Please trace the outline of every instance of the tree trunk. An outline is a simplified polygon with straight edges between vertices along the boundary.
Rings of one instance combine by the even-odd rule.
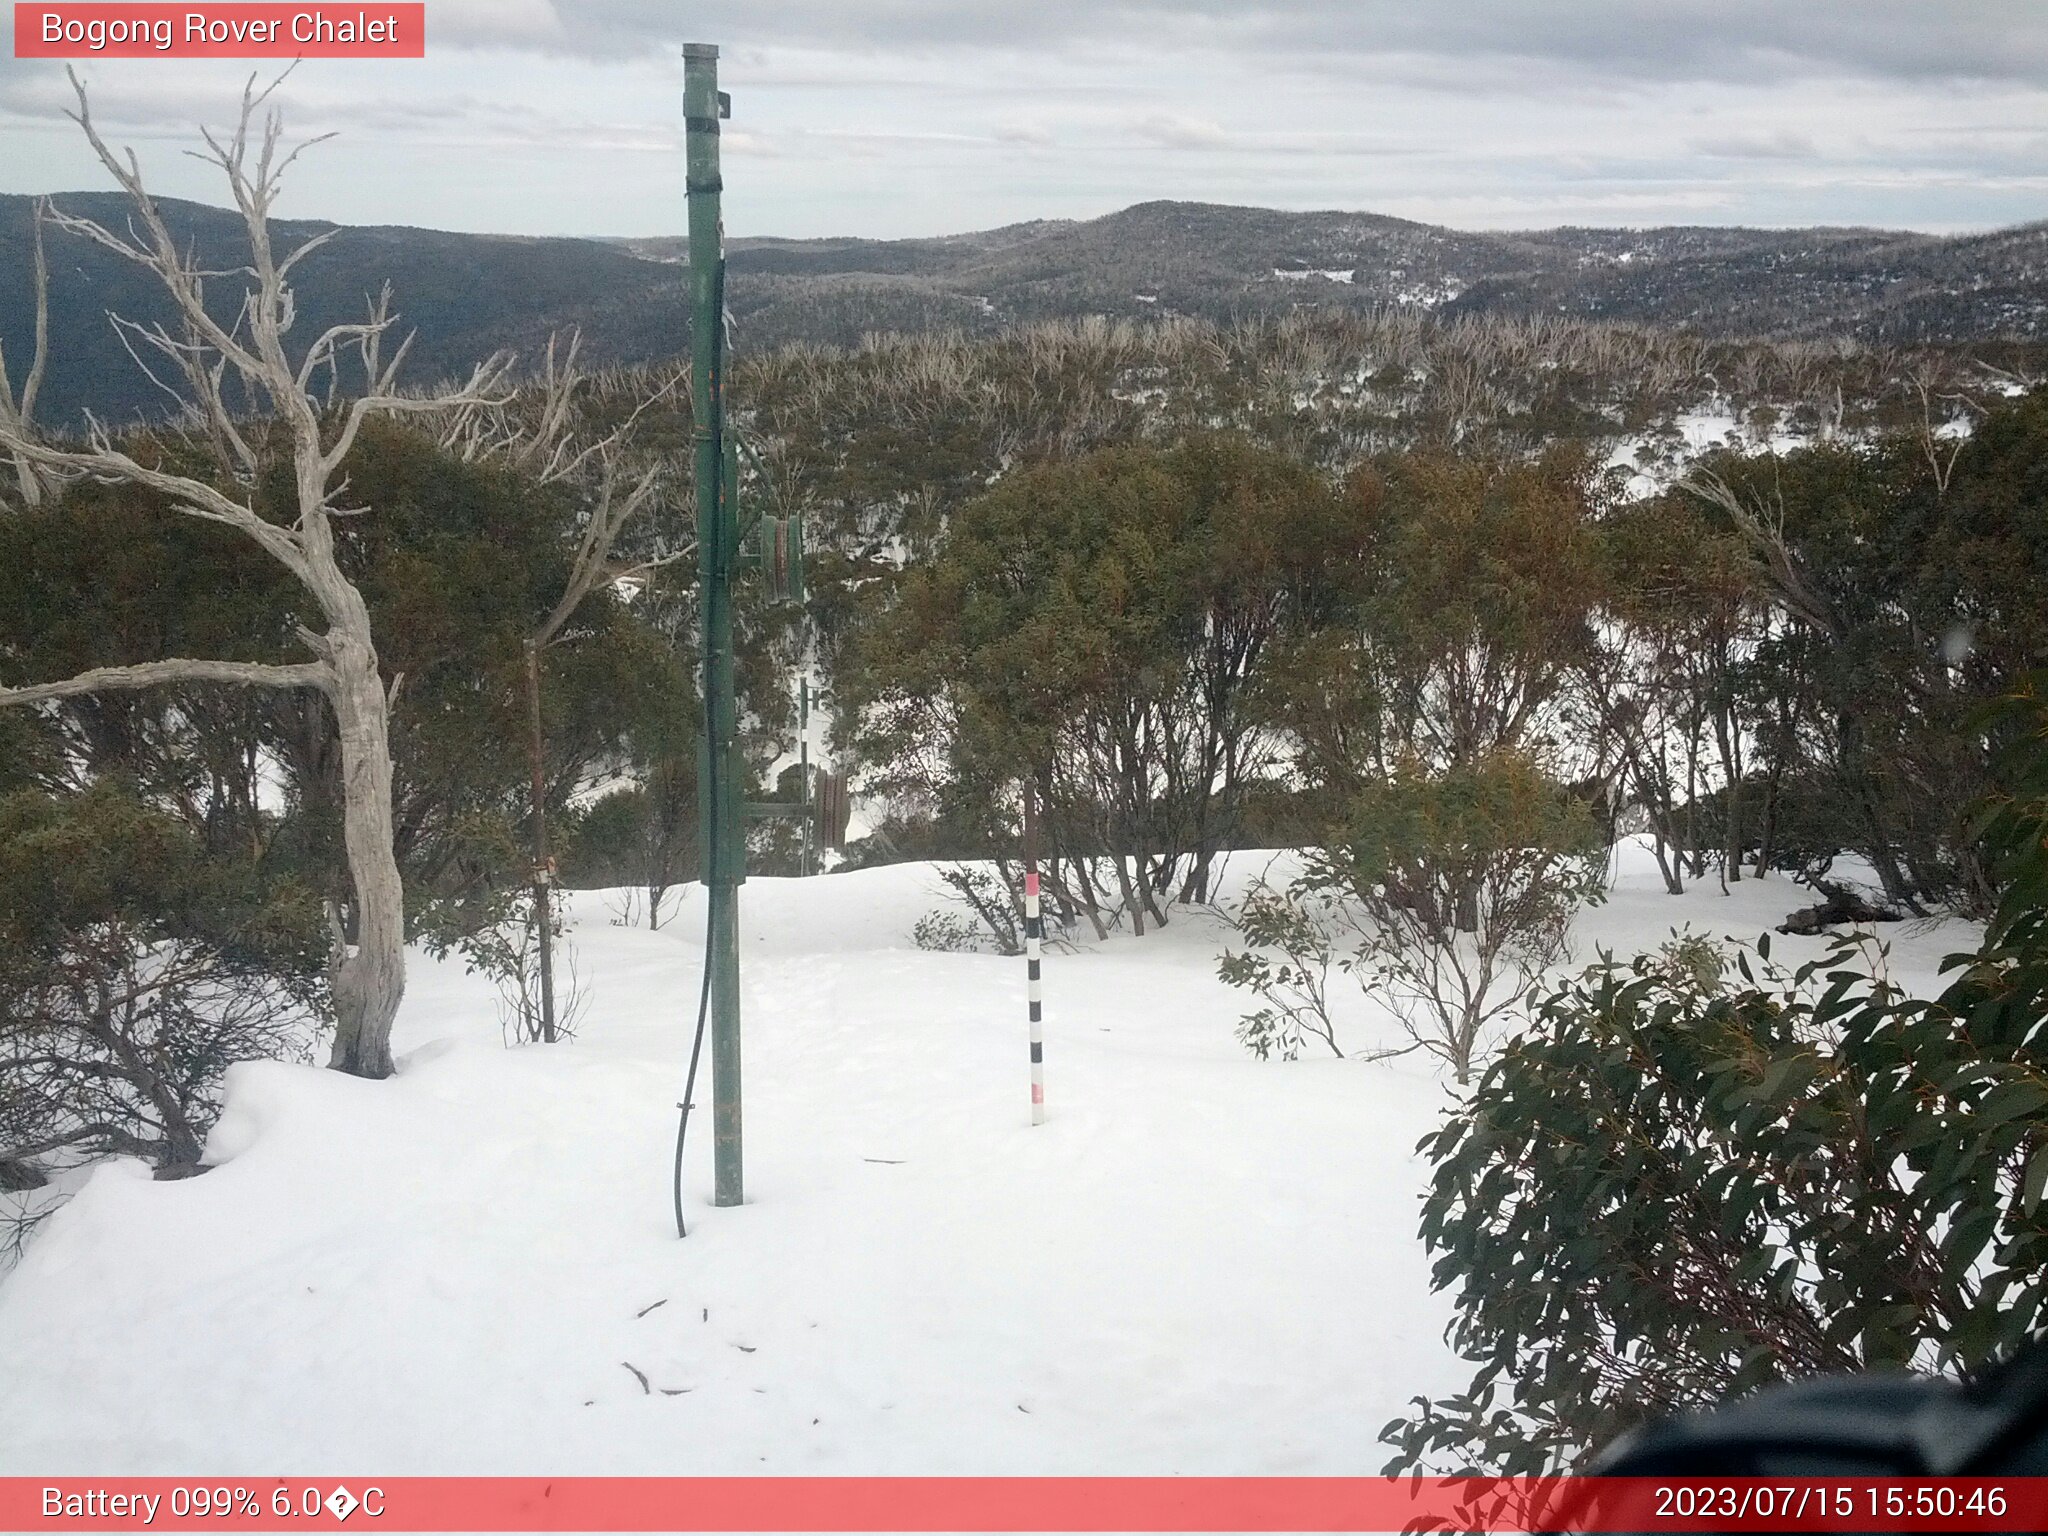
[[[1144,936],[1144,910],[1127,867],[1124,854],[1117,852],[1112,855],[1112,863],[1126,910],[1132,918],[1134,937]]]
[[[1724,801],[1724,845],[1721,877],[1724,893],[1728,883],[1741,881],[1741,856],[1743,845],[1743,766],[1740,760],[1739,729],[1731,729],[1726,710],[1716,714],[1717,747],[1721,758],[1725,786]]]
[[[1086,854],[1075,856],[1073,860],[1077,879],[1081,888],[1082,908],[1089,920],[1098,940],[1107,940],[1109,932],[1101,916],[1102,904],[1091,874]]]
[[[1480,925],[1480,887],[1477,879],[1462,881],[1453,898],[1453,918],[1457,931],[1477,935]]]
[[[332,699],[339,729],[344,785],[344,834],[347,860],[354,892],[355,946],[336,945],[330,974],[337,1026],[329,1067],[370,1079],[391,1075],[390,1034],[404,985],[403,888],[392,841],[392,768],[388,728],[389,704],[361,597],[350,588],[361,621],[329,632],[335,681]]]
[[[545,748],[541,699],[541,645],[530,639],[526,645],[526,672],[530,721],[530,760],[533,819],[532,838],[532,898],[537,946],[540,998],[540,1032],[543,1043],[555,1043],[557,1036],[554,998],[550,890],[554,875],[548,841],[545,799]]]
[[[1653,853],[1668,894],[1675,895],[1684,895],[1684,885],[1680,871],[1667,854],[1667,839],[1661,827],[1653,827]]]
[[[1170,881],[1173,866],[1169,863],[1153,871],[1148,871],[1146,865],[1149,861],[1141,854],[1138,859],[1138,891],[1147,910],[1152,916],[1157,928],[1164,928],[1168,922],[1166,912],[1156,896],[1164,890],[1162,880]]]
[[[1778,783],[1775,775],[1767,784],[1760,817],[1759,843],[1753,872],[1756,879],[1765,879],[1773,855],[1777,804]]]
[[[1455,1084],[1461,1088],[1469,1086],[1479,1023],[1477,1005],[1469,1001],[1462,1009],[1451,1042],[1451,1060]]]

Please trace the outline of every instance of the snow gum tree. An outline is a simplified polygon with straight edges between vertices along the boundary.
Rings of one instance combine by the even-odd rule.
[[[1335,494],[1313,470],[1235,437],[1196,437],[1170,449],[1131,445],[1018,470],[959,511],[931,559],[908,568],[891,601],[871,617],[839,682],[843,699],[860,711],[863,752],[891,783],[925,793],[983,846],[1013,846],[1018,788],[1028,781],[1042,808],[1056,902],[1096,920],[1123,915],[1138,933],[1165,923],[1175,900],[1206,900],[1211,863],[1235,838],[1248,787],[1271,765],[1277,743],[1258,707],[1271,653],[1316,607],[1340,529]]]
[[[1358,560],[1348,571],[1339,607],[1291,657],[1286,712],[1301,740],[1303,770],[1335,793],[1387,778],[1403,760],[1434,770],[1473,763],[1504,749],[1546,752],[1561,771],[1573,766],[1553,713],[1561,690],[1585,654],[1603,584],[1595,526],[1603,499],[1592,459],[1582,449],[1563,445],[1530,460],[1423,451],[1384,458],[1357,470],[1346,487],[1345,510]]]
[[[1753,658],[1769,635],[1769,609],[1744,545],[1688,499],[1667,497],[1621,506],[1603,521],[1599,530],[1607,587],[1570,701],[1570,719],[1598,743],[1599,773],[1646,817],[1666,890],[1679,895],[1687,878],[1705,874],[1710,830],[1702,824],[1701,808],[1711,789],[1721,790],[1720,842],[1726,878],[1740,879],[1740,854],[1752,825],[1767,829],[1783,773],[1753,774],[1753,743],[1775,744],[1782,735],[1772,711],[1754,709]],[[1753,798],[1746,779],[1764,780]]]
[[[1592,523],[1596,500],[1587,459],[1559,450],[1534,461],[1421,453],[1386,459],[1354,476],[1345,505],[1360,553],[1323,622],[1296,639],[1276,683],[1272,714],[1293,736],[1324,846],[1287,894],[1294,925],[1322,925],[1348,971],[1464,1084],[1471,1075],[1488,1028],[1510,1012],[1535,977],[1563,956],[1570,914],[1600,890],[1597,820],[1564,786],[1580,763],[1560,731],[1559,696],[1587,652],[1602,581]],[[1256,957],[1225,955],[1221,976],[1264,997],[1268,1013],[1278,1001]],[[1246,937],[1273,930],[1272,891]]]

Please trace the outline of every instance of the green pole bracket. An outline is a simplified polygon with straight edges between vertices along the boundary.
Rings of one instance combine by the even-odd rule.
[[[803,603],[807,596],[804,569],[804,532],[802,515],[780,516],[759,514],[749,519],[736,519],[740,541],[735,563],[737,569],[760,573],[774,601]],[[728,503],[737,510],[741,505],[738,490],[738,455],[743,449],[760,477],[767,482],[767,469],[751,447],[740,442],[737,432],[727,438],[725,469]]]
[[[764,516],[758,519],[749,558],[762,574],[771,596],[777,600],[801,603],[805,597],[803,558],[803,522],[801,516],[781,517]]]

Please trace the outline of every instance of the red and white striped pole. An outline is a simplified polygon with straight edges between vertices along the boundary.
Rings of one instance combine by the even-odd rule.
[[[1032,1125],[1045,1123],[1041,978],[1042,938],[1043,934],[1037,854],[1037,831],[1033,787],[1027,780],[1024,789],[1024,915],[1028,984],[1029,1042]]]

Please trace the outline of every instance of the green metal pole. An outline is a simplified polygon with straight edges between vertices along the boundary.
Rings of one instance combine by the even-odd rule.
[[[734,669],[732,586],[738,542],[738,518],[727,474],[723,400],[724,318],[719,122],[727,106],[717,88],[717,49],[715,45],[684,45],[689,261],[692,304],[692,388],[703,651],[703,729],[700,774],[701,843],[709,908],[705,962],[710,969],[709,1006],[713,1055],[714,1203],[724,1208],[744,1200],[742,1162],[738,885],[744,879]]]

